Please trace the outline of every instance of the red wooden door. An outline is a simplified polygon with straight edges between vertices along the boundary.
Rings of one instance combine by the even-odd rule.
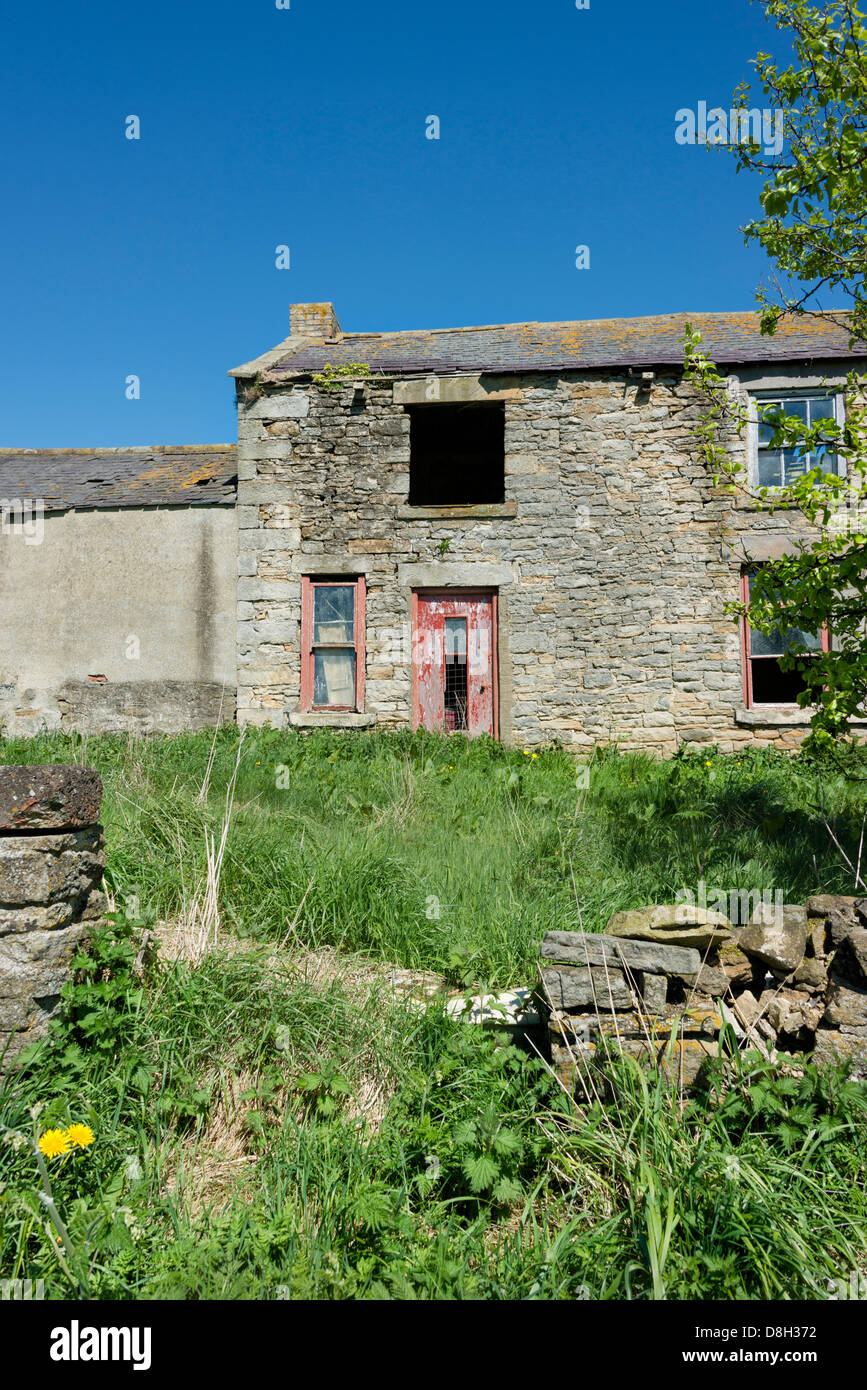
[[[464,732],[472,737],[482,733],[498,736],[495,646],[496,634],[496,595],[456,591],[413,593],[414,726],[442,732]]]

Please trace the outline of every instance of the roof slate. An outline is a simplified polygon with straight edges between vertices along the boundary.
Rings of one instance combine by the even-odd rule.
[[[632,366],[649,367],[682,364],[684,325],[689,322],[702,333],[704,352],[718,364],[825,359],[867,355],[867,345],[859,344],[852,351],[846,331],[822,321],[805,318],[782,322],[773,337],[761,337],[756,311],[731,313],[677,313],[649,317],[553,323],[528,323],[420,331],[344,334],[340,340],[319,345],[300,341],[297,349],[273,360],[261,374],[265,382],[321,370],[327,363],[336,366],[363,361],[373,369],[389,373],[479,371],[503,373]]]
[[[43,500],[46,511],[84,509],[235,504],[237,489],[237,447],[233,444],[199,446],[170,446],[45,450],[0,449],[0,498],[30,498]]]

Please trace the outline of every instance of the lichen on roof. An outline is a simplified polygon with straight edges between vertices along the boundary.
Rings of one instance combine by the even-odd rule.
[[[340,341],[321,345],[287,339],[281,352],[273,349],[261,378],[265,383],[321,371],[328,361],[334,368],[359,359],[368,363],[372,372],[396,373],[466,371],[513,372],[579,370],[597,368],[682,366],[685,324],[689,322],[702,333],[704,351],[714,361],[725,364],[837,359],[853,356],[846,330],[822,320],[803,318],[781,321],[774,336],[762,336],[758,312],[678,313],[641,317],[546,323],[541,322],[375,333],[344,333]],[[853,355],[867,355],[867,346],[860,344]]]
[[[233,444],[197,446],[166,446],[82,449],[0,449],[0,497],[41,499],[47,511],[201,505],[234,505],[237,492],[237,447]]]

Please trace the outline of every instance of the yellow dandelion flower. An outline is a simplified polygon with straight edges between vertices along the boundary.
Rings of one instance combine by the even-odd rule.
[[[39,1148],[44,1156],[50,1158],[65,1154],[69,1148],[69,1142],[66,1133],[57,1129],[52,1129],[43,1134],[38,1142]]]
[[[706,761],[706,766],[708,767],[712,766],[711,761]]]
[[[90,1128],[86,1125],[80,1123],[76,1123],[68,1127],[65,1133],[68,1141],[73,1145],[79,1148],[85,1148],[94,1143],[94,1135]]]
[[[536,759],[538,756],[538,754],[534,753],[531,756],[532,759]]]
[[[530,750],[528,749],[524,749],[522,753],[526,756],[530,754]]]

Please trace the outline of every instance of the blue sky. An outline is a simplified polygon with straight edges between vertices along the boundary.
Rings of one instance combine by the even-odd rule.
[[[749,308],[766,265],[738,230],[756,212],[756,181],[736,173],[731,155],[675,143],[675,111],[700,102],[726,107],[757,50],[782,51],[782,41],[748,0],[713,6],[678,0],[594,0],[580,12],[572,0],[440,0],[434,5],[385,0],[292,0],[288,11],[267,0],[69,4],[49,0],[5,18],[0,90],[0,323],[0,446],[43,447],[220,442],[235,439],[233,388],[225,373],[288,335],[290,302],[332,300],[344,330],[373,330]],[[291,269],[275,268],[275,247],[289,245]],[[590,269],[574,268],[578,244],[590,247]],[[127,116],[140,117],[141,139],[125,138]],[[427,116],[440,117],[440,140],[425,138]],[[125,381],[140,377],[141,399],[126,400]]]

